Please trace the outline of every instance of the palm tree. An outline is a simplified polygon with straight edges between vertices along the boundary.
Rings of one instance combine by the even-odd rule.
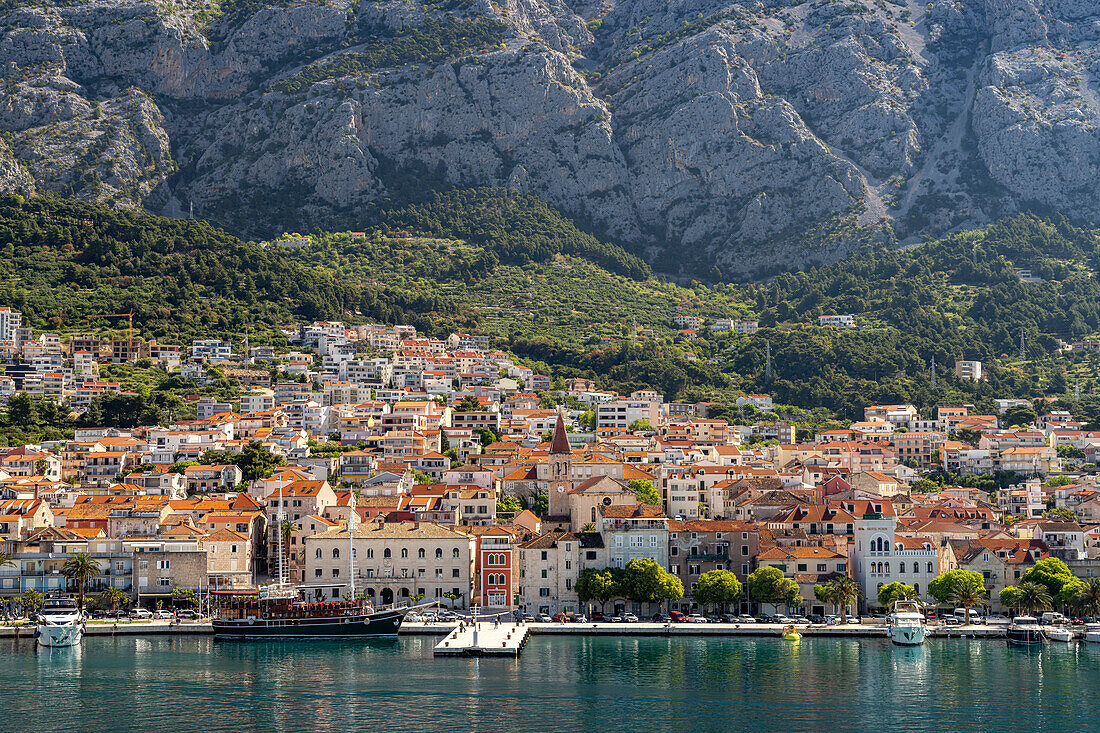
[[[109,610],[114,611],[120,603],[126,600],[127,596],[123,591],[113,587],[107,587],[100,595],[101,602],[108,606]]]
[[[856,603],[861,592],[859,584],[852,578],[848,576],[841,576],[829,582],[834,588],[836,601],[843,606],[840,622],[845,624],[849,605]]]
[[[20,600],[24,611],[28,617],[32,615],[42,607],[43,599],[41,593],[34,589],[27,589],[22,594]]]
[[[1082,586],[1074,597],[1073,600],[1074,605],[1087,616],[1095,617],[1100,615],[1100,578],[1089,578]]]
[[[16,562],[13,554],[9,552],[0,552],[0,568],[12,566],[16,566]]]
[[[949,596],[950,600],[964,608],[966,623],[970,624],[970,610],[972,606],[979,605],[987,598],[987,591],[983,585],[965,582],[956,583]]]
[[[1020,608],[1030,614],[1040,610],[1049,610],[1052,605],[1052,598],[1045,586],[1030,582],[1022,582],[1018,587],[1020,591],[1019,602]]]
[[[86,588],[89,582],[100,575],[102,571],[97,561],[85,552],[80,552],[65,562],[60,573],[69,581],[76,584],[78,593],[78,609],[83,610]]]

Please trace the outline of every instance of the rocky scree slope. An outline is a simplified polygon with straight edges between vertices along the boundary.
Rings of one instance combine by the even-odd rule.
[[[864,243],[907,241],[972,226],[1023,208],[1056,208],[1077,219],[1100,218],[1100,191],[1093,185],[1100,162],[1100,4],[1089,0],[864,1],[584,0],[447,0],[428,5],[394,0],[230,0],[218,6],[133,0],[0,1],[0,188],[27,194],[43,190],[176,216],[192,210],[244,235],[269,236],[285,229],[360,225],[373,207],[414,199],[428,189],[491,184],[536,194],[595,231],[645,253],[662,268],[746,277],[838,258]]]

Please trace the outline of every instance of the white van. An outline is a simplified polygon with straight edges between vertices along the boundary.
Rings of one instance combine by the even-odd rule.
[[[1041,621],[1042,625],[1063,624],[1067,621],[1063,614],[1056,612],[1046,612],[1042,614]]]
[[[958,608],[954,610],[953,615],[960,624],[980,624],[984,622],[980,614],[973,608],[969,609],[969,621],[966,620],[966,609],[962,608]]]

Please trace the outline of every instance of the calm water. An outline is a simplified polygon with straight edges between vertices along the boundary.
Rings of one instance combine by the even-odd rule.
[[[0,731],[265,731],[563,731],[593,733],[636,731],[920,731],[1100,730],[1100,645],[1049,645],[1041,652],[1016,651],[999,642],[939,640],[914,649],[892,647],[884,641],[816,639],[793,646],[779,640],[715,639],[533,638],[519,660],[433,659],[431,636],[378,643],[216,643],[208,638],[161,639],[89,638],[78,650],[38,650],[26,641],[0,640]]]

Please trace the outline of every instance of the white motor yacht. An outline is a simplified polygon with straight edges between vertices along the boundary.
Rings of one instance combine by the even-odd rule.
[[[895,601],[892,612],[887,618],[887,634],[893,643],[901,645],[922,645],[928,630],[924,625],[924,616],[921,612],[919,602],[908,600]]]
[[[1071,630],[1062,626],[1048,626],[1044,628],[1044,634],[1048,640],[1060,642],[1073,642],[1073,634]]]
[[[39,622],[35,632],[35,637],[39,645],[49,647],[62,647],[75,646],[81,642],[84,631],[84,619],[74,600],[68,597],[45,598],[43,609],[39,615]]]
[[[1007,640],[1010,645],[1030,647],[1041,645],[1044,641],[1044,636],[1036,618],[1029,616],[1020,616],[1013,618],[1006,632]]]
[[[1087,623],[1085,626],[1084,638],[1086,642],[1095,643],[1100,643],[1100,623]]]

